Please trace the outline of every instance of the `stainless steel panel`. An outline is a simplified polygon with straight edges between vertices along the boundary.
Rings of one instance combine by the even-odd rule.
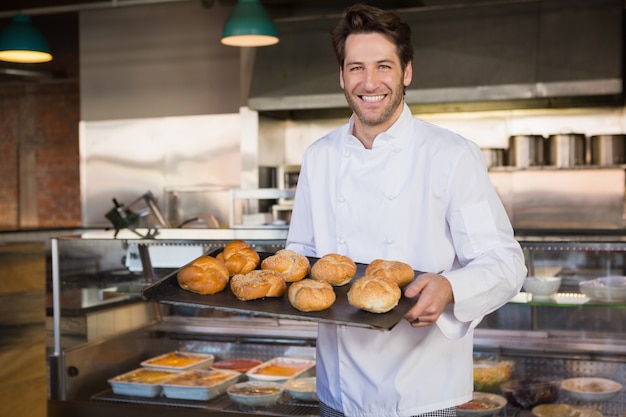
[[[514,228],[519,229],[530,228],[567,229],[622,228],[624,224],[623,216],[624,208],[624,190],[625,178],[624,169],[531,169],[508,171],[494,171],[489,174],[510,218]]]
[[[170,190],[186,190],[191,188],[220,189],[238,187],[241,181],[242,163],[240,146],[241,126],[239,113],[222,115],[120,120],[96,122],[80,122],[80,146],[82,218],[83,225],[88,227],[111,226],[103,215],[113,207],[112,198],[116,198],[121,203],[128,204],[148,191],[152,192],[163,210]],[[215,215],[221,224],[228,224],[229,193],[205,193],[197,203],[196,213],[184,213],[190,215],[202,213]]]

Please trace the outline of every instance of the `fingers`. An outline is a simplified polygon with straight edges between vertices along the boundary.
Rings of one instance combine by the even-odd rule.
[[[417,279],[406,287],[404,292],[405,296],[412,298],[419,295],[415,304],[406,314],[404,318],[410,323],[412,327],[420,327],[429,326],[435,323],[448,304],[453,301],[452,289],[448,280],[443,276],[436,274],[429,273],[420,275]]]

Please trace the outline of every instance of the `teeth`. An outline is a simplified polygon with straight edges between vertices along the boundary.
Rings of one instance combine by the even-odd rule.
[[[367,102],[375,102],[380,101],[386,96],[382,95],[379,95],[375,96],[362,96],[362,99]]]

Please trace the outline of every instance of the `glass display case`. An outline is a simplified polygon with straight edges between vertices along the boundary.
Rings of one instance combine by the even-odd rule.
[[[251,356],[265,360],[295,352],[313,354],[317,332],[316,323],[223,312],[195,306],[173,306],[146,302],[141,295],[142,289],[164,277],[200,254],[209,252],[234,239],[246,240],[258,251],[273,252],[285,246],[286,230],[230,229],[164,231],[155,239],[140,239],[136,234],[121,232],[115,239],[110,232],[53,239],[53,279],[48,305],[54,321],[50,360],[51,396],[50,416],[105,415],[119,411],[130,415],[167,415],[175,406],[179,415],[206,415],[207,410],[215,415],[254,414],[256,410],[242,409],[223,398],[201,404],[182,401],[122,399],[110,393],[108,378],[130,371],[143,360],[173,350],[188,350],[213,354],[222,359]],[[543,298],[532,295],[524,289],[507,304],[486,317],[475,331],[475,356],[514,361],[515,366],[508,379],[550,378],[560,381],[575,378],[605,378],[626,386],[626,301],[617,289],[599,297],[581,292],[582,283],[608,276],[625,275],[626,239],[616,233],[590,235],[519,235],[530,275],[538,277],[556,276],[561,279],[556,293]],[[579,400],[561,389],[555,402],[594,410],[606,417],[625,417],[626,394],[623,389],[610,398],[599,401]],[[275,416],[318,415],[316,404],[286,403],[262,412]],[[534,417],[530,408],[520,408],[510,403],[497,414],[501,417]]]

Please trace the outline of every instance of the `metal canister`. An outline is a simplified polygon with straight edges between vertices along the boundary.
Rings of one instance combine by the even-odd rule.
[[[605,135],[595,135],[590,137],[590,164],[601,166],[612,166],[626,163],[626,135],[622,134],[607,134]]]
[[[561,168],[585,165],[586,161],[586,138],[585,134],[575,133],[570,133],[566,134],[554,134],[549,136],[547,140],[546,155],[547,164]]]
[[[499,167],[503,166],[505,161],[504,162],[505,154],[505,149],[501,148],[482,148],[481,150],[488,168]]]
[[[516,135],[509,137],[509,147],[507,153],[507,165],[521,168],[525,168],[533,166],[539,166],[544,165],[545,161],[544,159],[545,137],[541,135]]]

